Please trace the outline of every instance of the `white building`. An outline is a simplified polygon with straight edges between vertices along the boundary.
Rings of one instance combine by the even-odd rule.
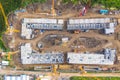
[[[104,28],[104,34],[113,34],[115,31],[114,24],[111,23],[109,27],[108,28]]]
[[[35,36],[32,34],[32,29],[36,29],[49,30],[62,30],[63,29],[63,25],[64,23],[63,19],[55,19],[41,18],[26,18],[22,19],[22,24],[21,33],[21,37],[25,38],[26,39],[31,39]]]
[[[114,29],[115,28],[107,28],[105,29],[104,30],[104,34],[113,34],[115,32]]]
[[[110,18],[95,18],[91,19],[93,18],[87,19],[79,19],[73,18],[72,20],[72,18],[68,20],[67,25],[67,30],[98,30],[108,28],[112,26],[115,27],[116,26],[116,22],[114,20],[116,19]]]
[[[2,61],[2,65],[4,66],[8,66],[9,65],[9,61]]]
[[[25,75],[17,75],[19,76],[11,75],[5,75],[4,78],[4,80],[31,80],[30,77],[31,76]]]
[[[52,64],[63,63],[64,61],[64,54],[63,53],[55,52],[50,53],[52,52],[44,53],[38,53],[37,51],[33,50],[32,51],[31,44],[29,43],[25,43],[27,44],[21,45],[21,60],[22,64]]]
[[[31,39],[35,36],[32,34],[32,29],[27,29],[26,24],[27,23],[22,23],[21,33],[21,37],[27,39]]]
[[[73,53],[71,52],[67,53],[67,60],[69,64],[90,64],[105,65],[113,65],[115,60],[116,51],[111,49],[104,49],[106,50],[102,53],[97,54],[99,53]]]

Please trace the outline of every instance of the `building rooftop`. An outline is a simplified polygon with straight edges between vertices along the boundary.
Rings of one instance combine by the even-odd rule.
[[[33,30],[31,29],[41,29],[44,30],[42,29],[47,30],[62,30],[63,29],[63,25],[64,23],[63,19],[54,19],[40,18],[23,18],[22,21],[21,35],[22,38],[27,39],[31,39],[35,36],[34,35],[32,32]]]
[[[21,33],[21,37],[25,38],[26,39],[31,39],[31,37],[33,34],[32,33],[32,29],[27,29],[27,28],[25,23],[22,23]]]
[[[105,49],[104,52],[100,53],[88,53],[90,52],[84,53],[73,53],[71,52],[67,53],[67,59],[69,64],[90,64],[105,65],[113,65],[115,60],[116,51],[111,49]]]
[[[4,80],[31,80],[30,77],[31,76],[25,75],[15,75],[17,76],[13,75],[5,75],[4,78]]]
[[[23,21],[23,23],[25,23],[27,28],[32,29],[39,29],[52,30],[62,30],[64,22],[63,19],[55,19],[41,18],[33,18],[35,19],[31,18],[24,18]]]
[[[89,23],[110,23],[111,18],[93,18],[89,19],[69,19],[68,25],[69,24],[76,24]]]
[[[64,54],[63,53],[55,52],[41,53],[35,52],[37,51],[32,50],[31,45],[30,43],[27,43],[21,46],[21,58],[22,64],[53,64],[57,63],[55,64],[60,63],[64,63]]]
[[[116,23],[113,18],[95,18],[91,19],[69,19],[67,25],[67,30],[84,30],[97,29],[102,29],[107,28],[112,26],[113,27],[117,26],[116,25]]]

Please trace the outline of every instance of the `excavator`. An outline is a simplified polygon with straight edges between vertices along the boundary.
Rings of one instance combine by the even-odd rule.
[[[7,56],[7,60],[11,61],[9,60],[11,60],[11,55],[18,53],[20,51],[17,51],[13,52],[8,52],[1,55],[3,56]]]
[[[12,34],[14,32],[20,32],[20,31],[15,29],[9,25],[8,20],[5,14],[4,9],[0,1],[0,9],[3,15],[5,22],[5,23],[7,27],[7,29],[5,33],[7,34],[11,33]]]

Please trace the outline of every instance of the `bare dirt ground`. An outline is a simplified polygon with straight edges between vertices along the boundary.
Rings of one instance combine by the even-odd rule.
[[[80,32],[82,33],[76,34],[72,34],[68,32],[64,31],[60,32],[62,31],[48,31],[44,32],[41,36],[39,33],[38,37],[35,38],[31,40],[25,40],[20,37],[20,33],[14,33],[13,35],[15,39],[15,42],[14,42],[16,50],[19,50],[19,47],[21,43],[30,43],[32,44],[32,48],[35,50],[39,51],[39,48],[37,47],[37,43],[47,35],[52,34],[59,34],[68,36],[73,37],[68,41],[67,46],[54,46],[50,48],[45,48],[42,50],[47,51],[61,51],[66,52],[71,51],[71,44],[77,39],[81,37],[88,37],[93,38],[93,37],[97,39],[106,40],[108,41],[108,43],[99,45],[95,47],[94,46],[91,50],[91,48],[86,48],[86,51],[92,52],[95,51],[100,50],[104,48],[111,47],[109,48],[114,48],[118,50],[118,53],[116,54],[120,54],[120,43],[117,39],[116,41],[114,35],[104,35],[97,33],[93,32],[95,31],[90,31],[86,33]],[[10,20],[12,23],[15,29],[17,29],[21,31],[21,20],[24,18],[42,18],[40,17],[45,18],[64,18],[62,19],[71,18],[94,18],[107,17],[111,17],[120,18],[120,14],[116,15],[103,15],[96,13],[92,12],[94,13],[88,12],[84,15],[86,16],[79,16],[79,11],[74,10],[71,8],[72,9],[71,11],[68,7],[68,9],[65,9],[61,10],[62,14],[63,15],[54,17],[49,15],[50,13],[50,12],[49,8],[46,8],[47,11],[40,11],[39,13],[38,9],[36,12],[31,11],[30,13],[30,11],[22,13],[18,13],[17,15],[12,15],[10,19]],[[17,67],[23,67],[23,65],[21,65],[20,60],[20,55],[19,53],[14,55],[14,60]],[[120,29],[118,25],[115,32],[119,32]],[[49,4],[48,6],[50,6]]]

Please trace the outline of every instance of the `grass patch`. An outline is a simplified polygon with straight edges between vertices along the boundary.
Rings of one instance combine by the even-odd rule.
[[[120,80],[120,77],[82,77],[74,76],[69,79],[71,80]]]
[[[4,44],[4,43],[0,38],[0,49],[2,49],[2,51],[8,51],[8,49]]]

